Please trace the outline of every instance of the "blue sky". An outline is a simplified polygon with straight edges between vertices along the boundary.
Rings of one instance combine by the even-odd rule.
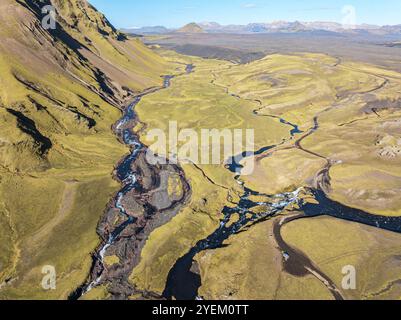
[[[269,22],[277,20],[296,21],[335,21],[340,23],[343,19],[342,8],[346,5],[351,5],[355,7],[357,24],[367,23],[384,25],[389,24],[401,24],[401,0],[285,0],[161,0],[88,0],[92,4],[105,14],[114,25],[119,28],[126,27],[135,27],[161,25],[168,27],[179,27],[190,22],[214,21],[223,24],[245,24],[253,22]]]

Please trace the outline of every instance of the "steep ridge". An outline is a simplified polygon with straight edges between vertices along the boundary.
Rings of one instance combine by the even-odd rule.
[[[163,84],[162,75],[167,73],[169,68],[166,62],[136,39],[130,39],[116,30],[107,19],[85,0],[2,0],[0,4],[0,140],[0,208],[1,240],[7,243],[7,249],[0,254],[0,297],[11,298],[66,298],[71,290],[84,280],[90,268],[90,254],[99,243],[96,226],[112,194],[118,190],[118,184],[112,180],[111,173],[113,167],[128,150],[117,141],[110,128],[120,116],[123,108],[138,92]],[[47,265],[54,266],[57,273],[57,289],[50,292],[41,288],[42,268]],[[56,10],[56,28],[47,30],[41,24],[44,15],[41,8],[46,5],[53,5]],[[61,204],[67,188],[71,191],[71,205],[67,211]],[[51,223],[61,210],[66,211],[56,226]],[[40,230],[41,242],[31,241]]]

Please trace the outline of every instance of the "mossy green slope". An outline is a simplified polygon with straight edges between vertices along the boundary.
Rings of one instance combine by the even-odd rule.
[[[90,254],[99,243],[96,227],[108,201],[119,188],[118,183],[112,180],[111,173],[115,164],[128,150],[119,144],[110,128],[121,115],[119,108],[124,106],[132,95],[147,88],[161,85],[162,80],[160,76],[168,72],[168,64],[136,39],[127,39],[113,28],[103,15],[85,1],[79,0],[60,1],[4,0],[0,4],[0,102],[0,233],[2,245],[0,255],[0,298],[7,299],[54,299],[65,298],[84,281],[89,271],[91,260]],[[57,11],[57,30],[44,30],[41,25],[41,5],[53,4]],[[46,265],[55,266],[57,274],[57,290],[46,291],[41,287],[42,268]]]

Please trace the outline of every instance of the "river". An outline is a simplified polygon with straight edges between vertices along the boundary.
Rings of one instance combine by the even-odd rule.
[[[135,111],[135,108],[144,96],[148,95],[169,87],[174,76],[169,75],[164,77],[163,86],[158,88],[153,88],[137,96],[123,111],[123,115],[113,127],[113,129],[119,141],[129,147],[130,152],[117,166],[115,170],[115,177],[123,186],[111,202],[110,206],[118,209],[122,223],[109,232],[104,228],[98,227],[102,231],[100,235],[104,241],[98,248],[92,257],[93,261],[90,275],[87,281],[73,292],[69,297],[70,300],[77,300],[87,293],[101,284],[105,281],[104,273],[106,269],[105,262],[105,257],[111,247],[117,244],[123,234],[128,229],[136,224],[138,231],[135,235],[141,232],[143,237],[143,231],[147,230],[150,234],[150,230],[159,226],[158,224],[169,222],[167,218],[159,219],[163,222],[153,222],[149,216],[141,220],[129,214],[123,204],[123,200],[127,197],[129,197],[129,193],[135,189],[140,193],[141,191],[138,182],[142,177],[132,169],[140,154],[146,152],[147,148],[141,143],[137,134],[134,129],[138,121]],[[191,73],[194,69],[193,64],[187,64],[185,70],[185,74]],[[108,214],[111,208],[107,208],[106,215]],[[134,249],[139,249],[137,244]],[[138,239],[131,239],[134,242]],[[136,261],[140,258],[136,256]],[[138,250],[135,254],[139,255]],[[183,196],[182,201],[186,197]]]

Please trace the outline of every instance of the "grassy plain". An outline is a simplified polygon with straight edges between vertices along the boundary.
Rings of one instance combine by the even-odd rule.
[[[276,194],[284,192],[290,192],[297,189],[300,186],[311,185],[315,174],[326,164],[325,160],[308,154],[300,150],[295,149],[293,150],[287,150],[277,151],[273,156],[264,158],[256,162],[254,173],[248,176],[244,176],[243,179],[247,186],[253,190],[261,190],[268,194]]]
[[[286,274],[282,269],[282,254],[274,245],[271,237],[272,233],[272,221],[267,221],[256,225],[246,232],[235,235],[225,242],[225,248],[212,251],[204,251],[196,257],[201,269],[202,285],[199,294],[206,299],[239,300],[247,299],[258,300],[268,300],[283,299],[290,300],[297,299],[304,300],[317,298],[330,300],[332,297],[324,285],[316,279],[311,276],[304,278],[299,278]]]
[[[172,86],[146,97],[140,102],[136,109],[139,117],[147,125],[140,139],[161,155],[165,155],[162,150],[155,149],[154,142],[147,134],[153,129],[160,129],[167,134],[169,139],[169,122],[177,121],[178,132],[190,128],[198,134],[198,144],[199,160],[201,160],[201,129],[215,129],[219,130],[230,129],[242,129],[244,134],[246,129],[253,129],[255,134],[255,142],[251,150],[245,150],[244,138],[242,148],[238,145],[233,147],[240,151],[229,153],[233,156],[244,151],[255,151],[267,146],[278,143],[289,136],[288,127],[273,119],[257,117],[252,114],[253,103],[227,94],[224,88],[214,84],[216,70],[224,70],[234,65],[232,63],[215,60],[208,60],[192,57],[186,61],[195,65],[195,72],[172,80]],[[220,165],[200,165],[207,175],[215,182],[230,188],[235,184],[230,173],[223,166],[227,158],[220,156]],[[185,143],[181,142],[177,144],[179,148]],[[222,144],[223,140],[219,140],[218,144]],[[183,59],[183,55],[177,57]],[[212,160],[211,154],[208,159]]]
[[[401,235],[379,229],[329,217],[318,217],[320,218],[303,219],[292,222],[284,226],[282,234],[285,240],[291,245],[301,249],[305,253],[333,280],[338,287],[342,288],[342,280],[344,276],[342,272],[343,267],[351,265],[356,268],[356,290],[341,290],[347,299],[394,299],[398,300],[401,296],[401,288],[400,284],[401,270],[399,263],[401,246],[400,241]]]

